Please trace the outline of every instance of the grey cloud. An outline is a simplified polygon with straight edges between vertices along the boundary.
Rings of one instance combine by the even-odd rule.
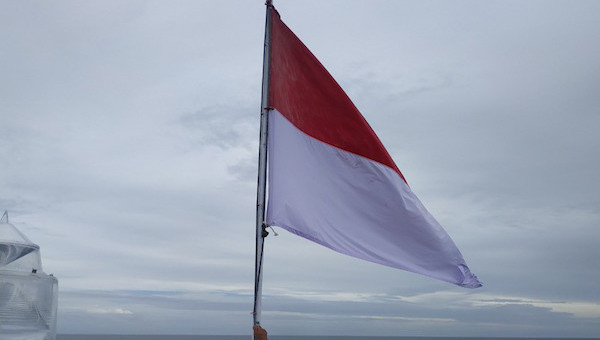
[[[493,299],[504,304],[474,307],[467,304],[459,307],[464,296],[458,295],[452,300],[446,300],[449,308],[440,310],[435,300],[415,302],[402,302],[395,298],[393,304],[388,303],[390,297],[381,296],[360,301],[328,299],[324,301],[313,300],[306,291],[303,299],[283,294],[265,294],[265,317],[269,318],[274,334],[296,330],[286,334],[306,334],[308,328],[311,334],[345,334],[339,331],[355,330],[355,334],[394,335],[401,326],[404,335],[420,335],[424,326],[439,336],[446,329],[470,328],[464,333],[474,335],[497,330],[503,336],[538,334],[552,335],[565,334],[585,335],[585,332],[573,332],[582,325],[595,326],[599,320],[574,318],[567,313],[553,312],[549,308],[537,307],[517,299]],[[82,291],[65,293],[64,312],[67,322],[72,322],[76,312],[83,313],[102,325],[112,320],[117,328],[128,333],[133,333],[161,314],[161,333],[178,331],[185,333],[200,329],[215,329],[207,326],[213,324],[220,325],[223,317],[243,323],[243,316],[240,312],[247,308],[251,295],[250,291],[214,291],[210,292],[142,291]],[[190,324],[175,322],[180,318],[196,318],[203,321]],[[244,334],[244,328],[237,325],[227,329]],[[324,326],[328,322],[335,322],[339,328],[335,330]],[[78,310],[76,301],[83,301],[87,309]],[[501,326],[508,323],[512,326],[506,330]],[[298,328],[298,324],[305,325],[302,329]],[[374,326],[378,331],[368,330]]]
[[[565,312],[581,304],[593,314],[598,306],[599,183],[594,179],[600,168],[597,158],[600,56],[597,2],[564,3],[557,1],[509,2],[295,1],[277,0],[282,17],[340,82],[385,144],[415,192],[454,239],[473,270],[486,285],[476,294],[423,277],[348,258],[282,231],[278,237],[268,237],[265,252],[265,322],[275,334],[345,334],[516,336],[598,336],[598,319]],[[223,3],[184,1],[170,7],[157,2],[66,2],[57,4],[1,2],[0,107],[1,208],[10,210],[11,220],[41,247],[45,270],[57,274],[61,289],[59,328],[61,332],[230,333],[247,334],[251,318],[256,166],[264,8],[261,3],[242,1]],[[565,302],[551,307],[538,301]]]

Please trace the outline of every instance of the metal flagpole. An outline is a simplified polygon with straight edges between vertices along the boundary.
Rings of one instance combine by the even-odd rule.
[[[267,134],[269,106],[269,76],[270,56],[271,34],[271,13],[273,10],[272,0],[266,0],[266,13],[265,34],[263,58],[262,92],[261,105],[260,133],[259,148],[258,173],[257,198],[256,223],[256,247],[255,270],[255,287],[254,296],[253,325],[260,325],[261,315],[262,285],[262,261],[264,245],[264,239],[268,234],[266,230],[265,215],[266,182],[267,166]]]

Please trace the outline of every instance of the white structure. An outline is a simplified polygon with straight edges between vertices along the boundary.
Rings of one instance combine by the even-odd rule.
[[[33,243],[8,221],[8,216],[5,212],[0,221],[0,339],[13,340],[54,340],[56,332],[56,322],[58,287],[58,280],[52,275],[47,275],[42,269],[39,246]]]

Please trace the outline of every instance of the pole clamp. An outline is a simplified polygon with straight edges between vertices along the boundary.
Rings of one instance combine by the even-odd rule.
[[[265,223],[267,222],[263,222],[262,225],[262,235],[261,233],[262,238],[266,238],[269,234],[270,233],[266,230],[269,226]]]

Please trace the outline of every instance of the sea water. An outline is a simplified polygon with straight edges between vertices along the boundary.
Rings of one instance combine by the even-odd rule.
[[[521,338],[513,337],[508,338],[492,337],[383,337],[339,336],[285,336],[269,335],[269,340],[464,340],[558,340],[582,340],[583,338],[545,338],[525,337]],[[223,335],[219,336],[215,335],[84,335],[65,334],[57,336],[57,340],[251,340],[251,335]],[[599,338],[585,338],[587,340],[600,340]]]

